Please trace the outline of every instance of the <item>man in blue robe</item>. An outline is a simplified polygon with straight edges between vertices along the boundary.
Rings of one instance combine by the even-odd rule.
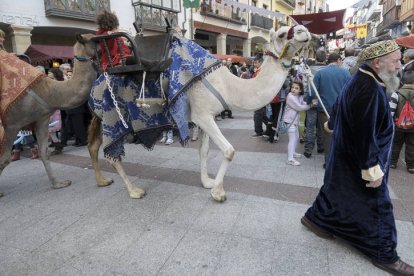
[[[333,135],[324,178],[324,183],[315,201],[301,220],[302,224],[322,238],[332,238],[336,236],[343,239],[369,257],[376,266],[393,274],[404,275],[414,275],[414,268],[400,259],[396,251],[397,243],[397,236],[392,205],[387,185],[394,126],[386,93],[387,89],[391,91],[398,89],[399,81],[397,74],[401,66],[400,62],[401,54],[398,46],[392,39],[375,43],[364,50],[361,57],[364,61],[357,72],[342,90],[333,108],[330,119],[325,126],[331,130]]]

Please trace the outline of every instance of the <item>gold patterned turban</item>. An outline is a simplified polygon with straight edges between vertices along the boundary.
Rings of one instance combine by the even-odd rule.
[[[397,43],[393,40],[383,40],[385,41],[380,41],[373,44],[363,50],[362,56],[361,56],[364,61],[366,60],[370,60],[384,56],[393,52],[400,49]]]

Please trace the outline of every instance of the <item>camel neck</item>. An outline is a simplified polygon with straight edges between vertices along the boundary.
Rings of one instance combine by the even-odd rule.
[[[270,103],[280,90],[288,74],[288,69],[282,67],[281,62],[267,55],[260,69],[260,71],[255,78],[249,79],[239,79],[236,81],[227,82],[227,87],[226,91],[230,91],[224,95],[223,95],[228,105],[233,108],[243,111],[254,111]]]

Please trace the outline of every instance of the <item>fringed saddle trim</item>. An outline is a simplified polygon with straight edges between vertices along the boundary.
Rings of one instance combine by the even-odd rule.
[[[169,106],[172,105],[181,94],[184,93],[193,86],[195,82],[200,80],[204,77],[221,67],[223,66],[222,62],[221,61],[217,61],[208,67],[202,72],[200,74],[196,75],[179,90],[170,100],[168,104]]]

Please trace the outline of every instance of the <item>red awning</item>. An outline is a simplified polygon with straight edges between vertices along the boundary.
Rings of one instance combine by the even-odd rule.
[[[251,60],[251,58],[243,57],[235,55],[216,54],[213,55],[222,60],[228,60],[226,59],[231,58],[232,60],[232,62],[240,63],[247,62],[250,60]]]
[[[298,24],[303,25],[308,28],[311,33],[318,34],[328,34],[332,32],[335,32],[343,28],[343,18],[347,9],[335,11],[330,12],[318,13],[300,15],[290,15]]]
[[[24,53],[30,57],[33,64],[45,63],[51,61],[55,59],[62,59],[66,63],[69,59],[73,59],[74,55],[73,50],[73,46],[67,46],[47,45],[31,45]]]
[[[395,39],[395,40],[397,44],[406,48],[414,48],[414,35],[410,35],[408,36],[402,37]]]

